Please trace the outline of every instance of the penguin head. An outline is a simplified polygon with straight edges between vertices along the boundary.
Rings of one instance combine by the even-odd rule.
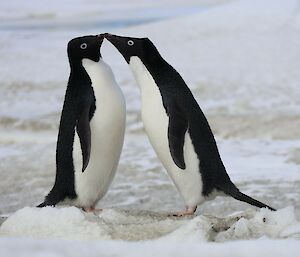
[[[104,37],[114,45],[123,56],[128,64],[130,62],[130,58],[134,56],[141,58],[139,59],[144,59],[150,52],[151,54],[151,49],[155,49],[155,48],[152,42],[147,38],[142,38],[126,37],[114,35],[105,32]]]
[[[70,41],[69,41],[67,50],[69,59],[71,63],[75,62],[79,62],[83,59],[86,58],[94,61],[97,62],[99,61],[101,57],[100,48],[102,44],[104,37],[103,33],[99,35],[94,35],[79,37],[75,38]]]

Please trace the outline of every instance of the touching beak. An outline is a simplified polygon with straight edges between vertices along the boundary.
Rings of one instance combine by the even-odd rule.
[[[97,37],[101,42],[102,43],[104,39],[104,34],[100,34],[98,35],[97,36]]]
[[[109,41],[114,45],[117,47],[118,44],[122,44],[127,41],[125,41],[126,39],[126,37],[119,36],[107,33],[105,33],[104,35],[104,39],[105,38]]]
[[[128,64],[130,60],[130,54],[129,56],[126,50],[127,41],[131,38],[126,37],[118,36],[112,34],[106,33],[105,32],[104,36],[109,42],[115,46],[118,51],[122,54]]]
[[[110,37],[116,36],[109,33],[105,33],[103,34],[99,34],[102,35],[107,39],[112,38]]]

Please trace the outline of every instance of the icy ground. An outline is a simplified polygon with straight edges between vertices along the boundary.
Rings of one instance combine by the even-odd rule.
[[[264,209],[259,211],[249,210],[222,218],[218,218],[214,216],[202,215],[191,218],[171,218],[160,213],[127,210],[107,209],[97,214],[88,214],[74,207],[53,208],[48,207],[41,209],[27,207],[16,212],[0,226],[0,256],[53,256],[81,256],[87,254],[91,256],[151,256],[155,253],[161,256],[185,256],[188,250],[189,256],[199,256],[199,253],[208,256],[299,256],[300,223],[296,220],[292,206],[275,212]],[[21,237],[28,239],[10,238],[6,236]],[[217,245],[209,242],[224,242]],[[80,241],[80,247],[75,241]],[[276,241],[271,239],[282,239]],[[230,243],[225,241],[236,241]]]
[[[65,207],[59,208],[47,207],[42,209],[26,207],[18,211],[8,218],[1,226],[0,231],[0,236],[20,236],[34,238],[43,238],[81,240],[113,240],[136,241],[146,240],[173,241],[177,242],[184,241],[207,242],[205,241],[221,242],[242,239],[253,239],[265,236],[278,239],[295,238],[300,239],[300,222],[297,221],[292,207],[279,210],[275,212],[264,209],[257,211],[251,209],[222,218],[218,218],[210,215],[201,215],[191,218],[172,218],[165,214],[147,211],[129,211],[114,209],[106,209],[96,214],[86,213],[75,207]]]
[[[300,0],[287,0],[212,1],[223,4],[205,6],[209,1],[173,1],[155,1],[131,1],[134,7],[106,0],[104,4],[91,0],[76,0],[74,5],[56,0],[49,6],[33,0],[24,3],[14,0],[0,3],[0,71],[0,214],[9,217],[0,228],[0,256],[142,256],[151,256],[155,253],[160,256],[200,256],[299,256],[300,184],[300,32]],[[143,133],[139,110],[139,92],[127,65],[117,52],[108,42],[104,43],[102,51],[105,61],[111,65],[126,97],[128,110],[126,140],[117,175],[107,195],[97,205],[105,211],[96,215],[86,214],[75,208],[47,209],[39,210],[31,207],[40,202],[52,186],[55,173],[55,146],[58,122],[69,70],[66,55],[66,44],[70,38],[80,35],[107,32],[126,35],[150,37],[162,54],[182,75],[191,88],[214,130],[222,158],[232,179],[242,191],[278,209],[276,213],[256,209],[248,205],[229,198],[218,198],[199,207],[195,217],[182,219],[168,218],[165,214],[183,208],[183,203],[155,155]],[[128,24],[147,23],[142,25],[122,28],[125,19]],[[184,17],[174,17],[180,8],[185,8]],[[173,14],[170,20],[166,10],[172,10]],[[144,242],[126,242],[140,240]]]

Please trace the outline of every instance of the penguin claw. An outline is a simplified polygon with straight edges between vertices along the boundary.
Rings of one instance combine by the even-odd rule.
[[[178,213],[174,213],[167,215],[170,217],[179,217],[190,216],[194,215],[195,211],[196,211],[197,207],[185,207],[187,208],[183,211],[177,212]]]
[[[103,211],[101,210],[103,209],[97,209],[94,207],[85,207],[81,208],[84,209],[82,210],[88,213],[92,213],[90,212],[94,213]]]

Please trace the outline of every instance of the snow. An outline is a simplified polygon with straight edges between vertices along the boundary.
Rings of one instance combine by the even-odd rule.
[[[74,207],[58,209],[49,207],[41,209],[35,208],[35,209],[27,207],[18,211],[7,219],[1,226],[1,235],[26,236],[34,236],[37,238],[64,238],[76,240],[85,239],[85,240],[100,239],[105,239],[110,237],[105,237],[105,232],[102,232],[103,228],[101,226],[105,227],[105,224],[99,224],[99,226],[93,222],[88,221],[80,210]]]
[[[96,214],[92,213],[86,213],[79,209],[74,207],[62,207],[58,208],[48,207],[40,209],[36,208],[25,207],[12,215],[1,225],[0,232],[1,236],[14,236],[22,237],[78,240],[122,240],[126,241],[153,240],[164,242],[207,242],[211,241],[218,242],[222,242],[232,240],[251,239],[260,238],[264,236],[275,239],[290,238],[296,238],[300,239],[300,223],[296,219],[293,207],[288,207],[275,212],[265,209],[261,209],[257,211],[249,209],[249,210],[231,215],[223,218],[205,215],[199,215],[189,219],[181,219],[168,217],[166,213],[159,213],[143,212],[131,213],[124,210],[106,209]]]
[[[296,219],[293,206],[275,212],[265,209],[261,209],[257,211],[249,210],[223,218],[218,218],[213,216],[201,215],[190,218],[181,219],[168,217],[167,214],[146,212],[132,213],[123,210],[107,209],[96,214],[86,213],[74,207],[63,207],[59,208],[47,207],[42,209],[26,207],[11,215],[3,224],[0,229],[0,256],[22,256],[40,254],[42,252],[35,252],[37,248],[48,254],[60,254],[73,249],[72,256],[76,256],[82,251],[107,256],[132,256],[139,253],[144,252],[143,256],[149,256],[158,250],[161,257],[162,256],[177,256],[181,256],[182,252],[189,250],[192,257],[200,252],[206,256],[226,256],[230,254],[238,257],[246,246],[249,257],[258,252],[260,257],[267,253],[273,256],[294,256],[300,248],[299,242],[294,239],[300,239],[300,223]],[[75,245],[74,240],[79,240],[81,247],[77,252]],[[233,243],[225,243],[226,241],[252,239],[252,241],[237,241]],[[19,245],[17,248],[11,249],[12,242]],[[218,245],[206,242],[224,242]],[[101,246],[105,246],[107,252],[103,253]],[[286,239],[283,241],[274,241],[274,239]],[[140,240],[144,241],[136,243],[128,243]],[[58,239],[65,239],[62,241],[55,241]],[[93,242],[87,245],[86,241]],[[284,247],[278,248],[278,244]],[[174,252],[174,248],[179,250]]]
[[[300,2],[296,0],[186,1],[152,1],[148,0],[112,1],[77,0],[67,1],[52,0],[50,4],[35,0],[21,1],[14,0],[0,2],[0,56],[0,92],[0,214],[8,218],[1,218],[0,237],[0,256],[154,256],[200,256],[299,256],[300,214],[300,129],[300,89],[300,33]],[[276,213],[263,209],[259,210],[230,198],[220,197],[199,207],[194,217],[181,219],[167,217],[167,213],[183,208],[183,202],[158,160],[142,130],[143,126],[140,119],[140,98],[138,88],[126,63],[116,50],[105,40],[102,50],[105,61],[111,65],[126,97],[128,110],[126,139],[117,174],[108,193],[96,206],[105,210],[95,215],[85,213],[74,207],[36,209],[30,206],[40,203],[53,184],[55,173],[55,149],[57,129],[68,73],[68,65],[66,57],[66,43],[74,36],[107,32],[130,36],[147,36],[154,42],[165,59],[171,63],[182,75],[193,92],[209,121],[216,136],[221,155],[230,176],[242,191],[278,209]],[[177,16],[182,11],[183,17]]]
[[[23,257],[28,256],[33,257],[40,256],[53,257],[72,256],[76,257],[89,256],[94,257],[98,256],[104,257],[108,256],[137,257],[141,256],[150,257],[154,255],[176,257],[187,255],[192,257],[201,255],[214,257],[218,256],[227,257],[233,257],[238,256],[251,257],[255,256],[260,257],[266,256],[279,257],[285,256],[290,257],[297,257],[299,254],[298,240],[288,240],[274,241],[263,238],[255,241],[246,241],[232,242],[223,244],[209,243],[189,243],[181,242],[180,244],[166,243],[162,244],[158,242],[138,242],[133,243],[117,242],[107,242],[103,243],[95,242],[80,242],[80,245],[76,242],[63,241],[52,241],[21,239],[17,239],[10,241],[4,239],[0,239],[0,255],[10,257],[10,256]]]

